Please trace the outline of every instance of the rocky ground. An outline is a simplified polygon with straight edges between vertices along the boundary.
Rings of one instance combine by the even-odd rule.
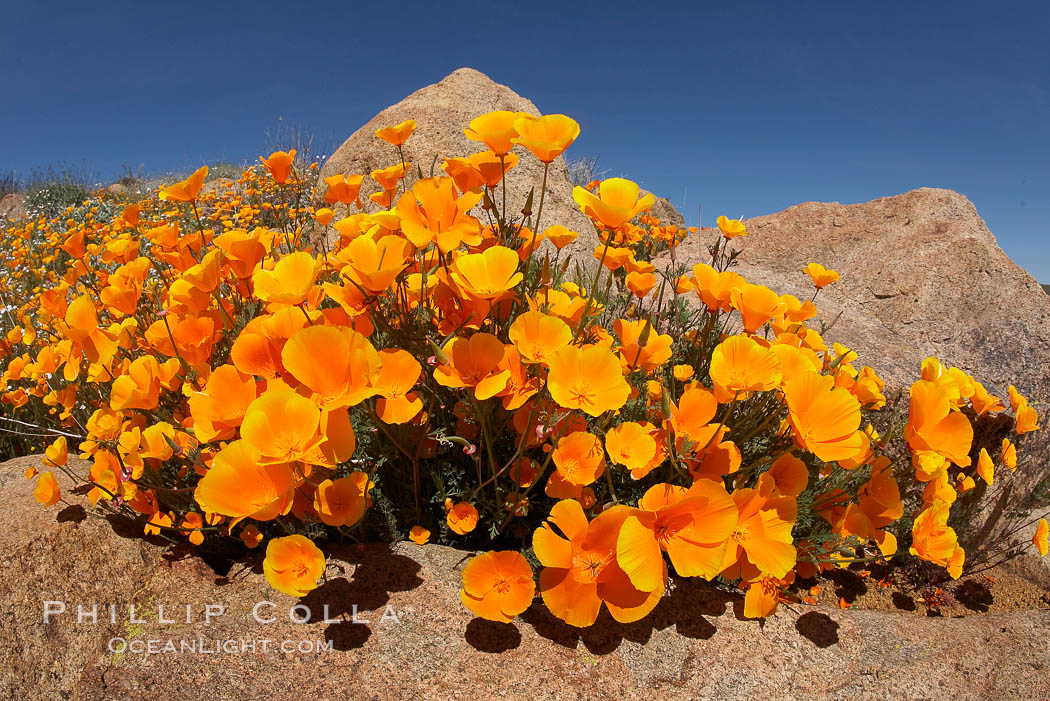
[[[681,580],[647,620],[626,626],[604,616],[591,629],[571,629],[536,604],[511,625],[476,620],[458,601],[459,572],[469,554],[446,547],[402,544],[331,547],[326,583],[301,600],[268,591],[257,554],[236,562],[204,562],[185,550],[142,539],[137,533],[89,514],[84,498],[67,494],[68,503],[45,509],[34,502],[23,472],[40,459],[29,457],[0,464],[0,484],[8,498],[0,517],[0,545],[8,558],[0,573],[3,619],[0,663],[7,671],[0,692],[7,697],[96,699],[156,694],[171,698],[313,697],[414,698],[650,698],[655,695],[674,698],[1046,698],[1050,693],[1050,609],[1041,608],[958,617],[928,617],[905,611],[877,611],[791,604],[765,622],[742,620],[740,598],[693,580]],[[216,652],[215,647],[255,640],[255,652]],[[44,601],[63,602],[66,610],[44,623]],[[78,604],[88,612],[98,603],[98,621],[77,620]],[[169,642],[197,646],[197,653],[163,651]],[[309,617],[308,623],[291,623],[289,616]],[[293,651],[278,647],[287,639]]]

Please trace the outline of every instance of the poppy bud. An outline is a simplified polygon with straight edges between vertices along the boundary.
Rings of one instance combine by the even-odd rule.
[[[534,188],[529,191],[524,207],[521,212],[524,217],[529,217],[532,213],[532,206],[534,194]]]
[[[648,319],[645,324],[639,337],[638,343],[639,347],[643,347],[647,345],[651,330],[652,326]]]
[[[428,340],[428,343],[434,352],[434,358],[442,365],[447,365],[450,361],[448,355],[432,340]]]

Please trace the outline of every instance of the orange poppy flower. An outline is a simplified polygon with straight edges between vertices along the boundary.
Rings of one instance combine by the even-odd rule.
[[[56,467],[62,467],[66,465],[68,460],[68,452],[67,437],[61,436],[45,448],[45,456],[44,464],[49,464]]]
[[[994,478],[994,464],[990,456],[985,448],[981,448],[976,468],[977,473],[989,486],[993,484]]]
[[[414,525],[409,532],[409,539],[418,545],[423,545],[430,541],[429,540],[431,535],[430,531],[418,525]]]
[[[363,176],[359,175],[349,175],[337,174],[324,178],[327,188],[324,198],[326,202],[334,204],[338,202],[348,205],[355,202],[359,210],[361,207],[360,192]]]
[[[817,514],[832,524],[833,531],[844,537],[854,536],[875,541],[884,557],[892,556],[897,550],[897,540],[893,533],[883,530],[888,525],[899,519],[903,514],[903,506],[901,502],[899,488],[893,477],[890,460],[882,455],[873,466],[871,477],[857,492],[858,502],[843,506],[843,502],[849,499],[849,495],[840,490],[832,490],[816,499],[824,505],[817,510]]]
[[[506,173],[518,165],[519,159],[515,153],[509,153],[501,158],[491,151],[484,151],[470,156],[467,160],[471,167],[476,170],[485,185],[490,188],[495,188],[503,179]]]
[[[409,352],[399,349],[383,349],[379,354],[381,365],[378,373],[372,383],[373,389],[379,396],[376,405],[376,413],[383,422],[390,424],[397,424],[409,422],[422,411],[422,402],[412,389],[418,381],[422,372],[422,366]]]
[[[593,434],[583,431],[576,431],[559,439],[552,455],[558,475],[562,482],[578,487],[585,486],[592,483],[605,472],[605,456],[600,439]]]
[[[803,270],[810,278],[817,289],[820,289],[839,280],[841,276],[835,270],[827,269],[822,265],[814,262],[807,265]]]
[[[497,395],[501,398],[502,407],[509,411],[513,411],[524,405],[526,401],[537,393],[540,388],[540,379],[529,375],[527,366],[523,363],[520,355],[513,345],[506,345],[504,356],[500,362],[499,369],[508,371],[509,375],[505,389]]]
[[[536,587],[531,568],[523,555],[516,551],[490,551],[473,557],[463,570],[460,598],[466,607],[482,619],[508,623],[531,606]]]
[[[689,489],[669,484],[658,484],[651,487],[639,501],[639,510],[625,520],[617,541],[617,562],[638,589],[645,591],[659,587],[662,583],[663,561],[662,552],[666,552],[679,576],[702,576],[709,581],[723,569],[727,542],[738,522],[738,506],[719,481],[698,479]]]
[[[468,158],[446,158],[442,164],[442,168],[454,181],[457,189],[462,192],[480,192],[487,184],[486,180],[478,168],[474,166]]]
[[[1027,399],[1018,391],[1014,385],[1008,385],[1008,394],[1011,407],[1015,411],[1023,404],[1027,404]]]
[[[244,230],[240,229],[231,230],[216,237],[213,242],[224,254],[224,262],[238,279],[250,278],[257,264],[266,256],[269,243],[264,236],[265,229],[258,228],[250,234]]]
[[[607,411],[620,409],[626,403],[630,393],[630,388],[622,373],[620,362],[610,351],[599,345],[590,345],[585,347],[568,346],[556,351],[550,358],[547,386],[553,400],[565,409],[579,409],[591,416],[598,416]]]
[[[374,384],[380,370],[381,362],[379,355],[366,337],[350,328],[314,325],[302,328],[294,333],[281,350],[281,361],[292,377],[312,392],[320,406],[329,409],[356,405],[375,393]]]
[[[617,319],[614,323],[614,329],[621,342],[619,356],[625,368],[632,370],[640,368],[647,372],[652,372],[668,361],[672,354],[672,336],[658,333],[648,320],[628,321],[624,319]]]
[[[291,596],[302,597],[316,588],[316,582],[324,573],[326,565],[324,554],[314,543],[304,536],[296,534],[271,540],[268,544],[263,564],[264,573],[268,583],[275,589]]]
[[[986,388],[980,382],[975,382],[974,393],[970,398],[971,404],[974,410],[978,415],[982,415],[986,413],[997,413],[1005,410],[1005,406],[1001,399],[987,392]]]
[[[109,284],[102,289],[101,300],[108,310],[118,317],[125,314],[134,314],[141,296],[144,282],[148,273],[150,265],[149,259],[140,257],[129,263],[119,267],[108,279]]]
[[[605,446],[612,461],[633,471],[642,469],[648,465],[657,454],[657,444],[647,428],[636,422],[624,422],[614,427],[605,434]]]
[[[524,363],[547,363],[555,352],[569,345],[572,340],[572,329],[560,318],[537,311],[529,311],[517,317],[509,328],[509,338],[520,354]]]
[[[639,198],[640,188],[635,182],[620,178],[610,178],[601,182],[598,197],[578,185],[573,191],[573,198],[582,211],[592,219],[610,229],[615,229],[630,221],[643,212],[649,210],[655,201],[655,196],[650,193]]]
[[[501,296],[514,287],[523,279],[523,274],[517,271],[519,260],[517,253],[512,249],[502,246],[492,246],[481,253],[461,255],[454,260],[451,278],[464,292],[478,298],[491,300]]]
[[[531,117],[516,119],[513,126],[518,135],[511,142],[525,147],[542,162],[548,164],[552,162],[566,150],[579,136],[580,128],[576,121],[565,115],[554,114],[535,118]]]
[[[267,158],[260,157],[260,161],[264,164],[277,184],[283,185],[287,182],[296,154],[296,150],[292,148],[289,152],[281,151],[277,151],[273,153]]]
[[[192,174],[185,180],[172,184],[161,189],[158,194],[159,200],[165,201],[192,202],[196,200],[202,187],[209,170],[208,166],[203,166]]]
[[[779,602],[786,597],[781,591],[785,589],[795,580],[793,571],[783,578],[779,578],[762,575],[747,581],[747,589],[745,594],[743,614],[747,618],[766,618],[776,612]]]
[[[249,324],[240,334],[234,342],[230,352],[230,359],[236,368],[243,374],[249,376],[258,376],[264,379],[275,379],[283,370],[280,358],[281,344],[274,339],[269,338],[262,332],[257,333],[251,330]]]
[[[966,416],[959,412],[952,412],[948,395],[938,383],[926,380],[918,380],[911,387],[909,420],[904,432],[911,450],[922,453],[932,453],[961,467],[971,465],[969,454],[973,438],[973,428]]]
[[[678,364],[673,367],[672,372],[674,377],[681,382],[686,382],[692,378],[695,374],[695,369],[690,364]]]
[[[313,500],[313,506],[321,521],[330,526],[350,527],[356,524],[363,516],[370,502],[369,492],[372,486],[367,473],[355,470],[347,476],[335,480],[327,479],[318,484]]]
[[[375,136],[396,147],[402,146],[409,138],[416,128],[417,124],[414,119],[408,119],[396,125],[380,128],[375,131]]]
[[[958,543],[957,533],[946,524],[949,516],[949,504],[937,498],[916,516],[913,524],[911,554],[933,563],[947,568],[954,580],[959,578],[964,560],[965,553]]]
[[[141,211],[141,206],[137,204],[128,204],[122,211],[120,217],[126,224],[133,227],[138,225]]]
[[[655,287],[657,280],[656,276],[652,273],[629,272],[626,276],[625,283],[634,295],[641,299],[645,297]]]
[[[339,256],[348,261],[341,272],[359,288],[373,294],[379,294],[387,290],[398,276],[409,264],[410,248],[404,240],[395,236],[385,236],[378,241],[368,236],[360,236],[350,241]]]
[[[258,269],[252,274],[252,279],[255,295],[264,301],[295,305],[303,303],[309,295],[320,269],[320,262],[309,253],[300,251],[283,256],[275,265],[273,270]]]
[[[1033,536],[1033,543],[1040,555],[1044,557],[1048,555],[1048,536],[1050,536],[1050,526],[1045,518],[1041,518],[1038,523],[1036,530]]]
[[[44,506],[50,506],[58,502],[61,498],[61,494],[59,486],[52,471],[48,471],[41,474],[38,478],[33,494],[35,500]]]
[[[730,294],[731,304],[741,315],[745,330],[749,333],[754,333],[776,315],[781,305],[780,296],[765,286],[747,283],[741,287],[733,289]]]
[[[694,288],[697,295],[710,311],[728,311],[732,306],[732,295],[735,290],[741,289],[747,284],[743,277],[732,271],[719,272],[709,265],[701,263],[693,266],[693,273],[695,280]]]
[[[405,235],[417,248],[422,249],[436,240],[440,249],[446,253],[456,248],[465,241],[472,246],[480,242],[480,222],[467,214],[481,198],[481,193],[466,193],[458,196],[453,178],[441,177],[420,179],[397,202],[397,212],[400,218],[400,226]]]
[[[405,177],[409,163],[398,163],[389,167],[371,171],[370,175],[375,182],[380,186],[383,191],[389,192],[397,189],[399,181]]]
[[[358,212],[351,215],[344,217],[333,224],[333,228],[338,232],[342,240],[349,241],[361,235],[369,230],[375,223],[372,217],[368,214],[364,212]]]
[[[1018,435],[1038,430],[1039,429],[1038,420],[1038,413],[1025,401],[1016,408],[1016,419],[1015,430]]]
[[[734,219],[729,219],[723,215],[716,219],[717,226],[726,239],[731,239],[742,236],[747,236],[748,234],[746,227],[740,220]]]
[[[846,390],[834,387],[833,378],[812,372],[802,372],[786,383],[784,390],[789,412],[789,420],[793,429],[796,444],[826,462],[852,458],[860,451],[863,435],[857,431],[861,420],[860,405],[856,398]]]
[[[325,439],[318,431],[321,419],[321,411],[314,402],[290,390],[269,390],[259,396],[247,409],[241,427],[241,435],[247,445],[260,454],[264,464],[298,462],[317,463],[321,446]]]
[[[260,456],[246,440],[240,440],[229,444],[215,455],[211,467],[198,482],[194,492],[195,500],[204,512],[220,514],[234,518],[234,523],[247,517],[261,521],[270,520],[288,512],[291,507],[296,481],[291,466],[286,463],[260,464]]]
[[[160,367],[155,357],[147,354],[132,361],[125,372],[114,379],[111,386],[110,404],[113,409],[120,411],[127,409],[142,409],[147,410],[155,408],[159,404],[160,382]]]
[[[479,519],[479,515],[477,509],[471,504],[467,502],[460,502],[457,504],[452,504],[451,500],[446,500],[446,521],[449,528],[455,533],[462,535],[472,532],[477,526]]]
[[[600,245],[595,248],[593,255],[595,259],[600,261],[603,266],[611,271],[616,271],[629,265],[633,259],[634,255],[633,249],[626,247],[620,247],[605,245]]]
[[[786,453],[775,460],[771,466],[769,472],[774,481],[776,492],[788,496],[796,497],[804,491],[808,483],[809,477],[808,469],[804,462],[790,453]]]
[[[637,511],[620,504],[604,511],[588,524],[580,502],[573,500],[563,500],[554,505],[548,518],[533,534],[533,549],[543,569],[540,574],[539,589],[544,602],[551,613],[572,626],[585,627],[595,623],[603,602],[615,620],[626,624],[641,619],[655,607],[664,592],[667,566],[661,562],[662,571],[659,586],[648,592],[637,589],[617,562],[616,545],[624,521]]]
[[[738,520],[731,533],[723,568],[732,580],[746,561],[764,574],[782,579],[796,564],[796,552],[791,533],[797,514],[797,503],[793,497],[777,495],[773,478],[762,475],[755,488],[746,488],[734,490],[732,497],[739,510]]]
[[[1003,438],[1000,457],[1003,463],[1012,471],[1016,471],[1017,465],[1017,459],[1016,446],[1007,438]]]
[[[518,119],[531,119],[535,117],[524,112],[498,111],[492,111],[474,118],[464,133],[468,139],[484,143],[493,152],[498,155],[507,155],[513,147],[513,139],[519,135],[515,127]]]
[[[784,322],[792,324],[798,324],[816,316],[818,311],[812,301],[808,300],[804,302],[789,294],[780,295],[781,305],[779,312],[783,314]]]
[[[552,225],[543,232],[545,238],[553,244],[559,251],[569,244],[576,240],[579,234],[569,230],[565,227],[561,225]]]
[[[473,387],[475,397],[481,400],[491,398],[504,390],[510,377],[510,371],[499,367],[505,352],[505,346],[496,336],[486,333],[475,333],[469,338],[455,337],[442,349],[449,358],[449,364],[438,366],[434,372],[434,377],[438,384],[448,387]]]
[[[86,295],[82,295],[68,305],[65,317],[66,327],[64,335],[72,341],[76,348],[80,349],[89,362],[107,365],[116,352],[118,346],[114,335],[100,328],[96,310],[90,298]],[[75,379],[67,375],[67,380]]]
[[[318,209],[314,212],[314,217],[322,227],[327,227],[334,218],[336,213],[332,209],[325,207]]]
[[[780,361],[776,352],[746,335],[736,335],[725,339],[713,350],[710,363],[710,375],[715,391],[715,397],[722,402],[730,401],[735,397],[745,400],[751,392],[766,391],[776,388],[781,382],[782,377]]]

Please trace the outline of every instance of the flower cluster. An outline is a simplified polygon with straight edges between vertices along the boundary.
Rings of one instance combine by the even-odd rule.
[[[2,401],[12,423],[59,436],[46,449],[34,494],[46,506],[62,499],[54,469],[83,485],[94,508],[136,518],[146,532],[206,548],[210,539],[238,538],[250,549],[267,541],[264,571],[272,587],[297,597],[313,589],[326,568],[318,543],[329,537],[431,539],[484,550],[463,571],[462,603],[483,618],[508,622],[540,596],[552,613],[575,627],[593,624],[603,605],[618,621],[638,621],[660,601],[672,572],[743,588],[746,616],[763,617],[775,611],[795,577],[908,552],[960,576],[967,558],[949,521],[956,500],[978,498],[1000,473],[1017,470],[1016,437],[1038,429],[1039,416],[1011,386],[1008,436],[995,446],[975,439],[974,425],[1007,412],[1006,405],[967,373],[929,358],[911,389],[907,423],[895,422],[884,382],[851,349],[823,340],[815,297],[840,276],[815,262],[806,268],[815,292],[805,301],[748,281],[732,270],[745,223],[719,216],[716,229],[680,229],[647,214],[655,199],[628,180],[614,178],[575,188],[572,198],[594,224],[594,232],[572,232],[558,222],[542,227],[548,168],[576,139],[580,126],[566,116],[493,111],[472,120],[465,134],[486,150],[441,162],[442,174],[426,177],[402,155],[416,125],[412,120],[375,132],[392,147],[390,168],[325,178],[315,194],[307,181],[317,166],[297,163],[295,152],[275,152],[222,188],[206,187],[207,167],[139,202],[99,200],[9,230],[5,256]],[[538,201],[506,205],[506,181],[522,158],[536,158],[545,168]],[[686,240],[696,242],[705,262],[688,267],[677,262]],[[378,183],[373,212],[364,212],[360,189],[366,177]],[[565,250],[593,240],[593,260],[572,259]],[[91,468],[79,475],[67,456],[72,441]],[[1036,547],[1046,553],[1046,522],[1037,530]]]

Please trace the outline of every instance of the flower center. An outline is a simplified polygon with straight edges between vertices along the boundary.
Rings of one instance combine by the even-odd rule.
[[[731,535],[731,539],[738,544],[742,544],[750,540],[751,537],[750,530],[747,525],[741,525],[736,528]]]
[[[572,399],[578,406],[589,405],[593,405],[592,391],[588,383],[582,383],[572,390]]]
[[[615,557],[614,552],[588,551],[581,550],[573,554],[573,576],[576,581],[582,583],[588,583],[596,581],[602,572]]]
[[[511,588],[511,582],[504,574],[498,575],[493,587],[495,591],[501,594],[505,594],[509,592]]]

